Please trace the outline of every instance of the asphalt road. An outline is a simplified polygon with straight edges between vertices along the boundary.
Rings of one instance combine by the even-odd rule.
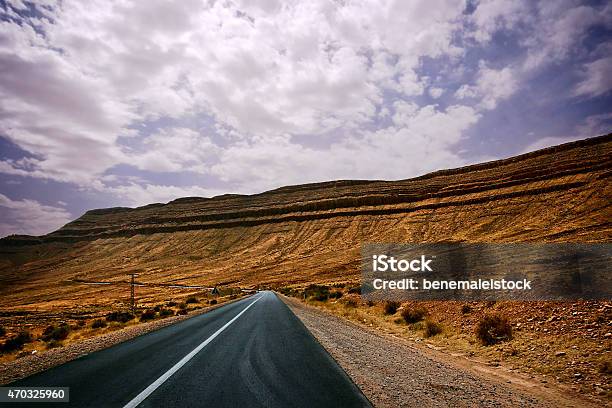
[[[361,392],[282,301],[273,292],[262,292],[253,296],[78,359],[11,384],[11,386],[59,386],[70,387],[70,403],[55,403],[59,407],[283,407],[359,407],[371,406]],[[34,407],[51,406],[47,403],[35,403]],[[24,407],[27,403],[16,403],[15,406]]]

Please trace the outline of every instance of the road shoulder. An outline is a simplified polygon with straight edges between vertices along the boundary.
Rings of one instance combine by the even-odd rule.
[[[490,367],[470,360],[427,348],[397,337],[380,333],[294,299],[278,295],[283,300],[334,358],[376,407],[397,407],[418,405],[422,407],[447,406],[535,406],[553,407],[598,406],[588,400],[568,394],[566,390],[551,387],[547,388],[518,374]]]

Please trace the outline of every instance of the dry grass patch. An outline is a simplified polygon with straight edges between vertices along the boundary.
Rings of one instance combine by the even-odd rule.
[[[483,345],[488,346],[513,339],[512,338],[512,327],[507,317],[499,314],[488,314],[481,319],[476,327],[476,335],[477,337]]]
[[[385,315],[394,315],[397,311],[398,309],[401,305],[401,303],[396,301],[385,301],[383,305],[383,310]]]
[[[402,310],[401,315],[405,322],[411,324],[416,323],[422,320],[427,316],[428,312],[424,307],[406,307]]]

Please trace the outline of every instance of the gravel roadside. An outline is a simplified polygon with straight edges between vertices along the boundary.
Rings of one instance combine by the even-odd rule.
[[[0,364],[0,385],[4,385],[17,380],[62,364],[93,352],[108,348],[112,346],[142,335],[165,327],[245,298],[245,296],[237,299],[232,300],[215,305],[201,308],[187,315],[175,316],[127,327],[95,337],[69,344],[64,347],[51,349],[44,352],[26,356],[10,362]]]
[[[384,335],[303,303],[298,300],[279,295],[316,338],[330,353],[376,407],[472,407],[476,406],[493,407],[533,407],[590,406],[588,401],[574,399],[551,391],[548,395],[528,391],[492,378],[485,378],[483,374],[462,366],[457,365],[410,345],[407,341]]]

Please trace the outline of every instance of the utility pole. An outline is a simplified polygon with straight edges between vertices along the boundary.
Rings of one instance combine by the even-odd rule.
[[[132,273],[128,275],[132,276],[131,277],[130,293],[131,297],[131,310],[132,314],[135,314],[135,277],[140,276],[136,273]]]

